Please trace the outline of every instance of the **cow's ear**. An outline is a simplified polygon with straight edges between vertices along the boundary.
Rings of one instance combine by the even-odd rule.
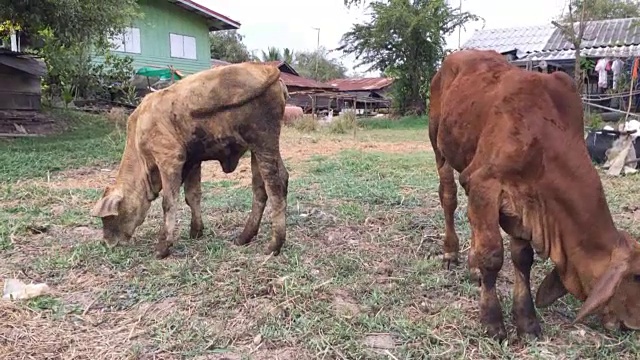
[[[539,308],[547,307],[553,303],[558,299],[567,294],[567,290],[563,284],[560,278],[558,271],[556,267],[544,278],[544,279],[540,285],[536,294],[535,305]]]
[[[116,190],[109,192],[98,201],[93,208],[91,212],[91,216],[104,218],[102,217],[113,216],[118,215],[118,208],[123,198],[122,192],[116,189]]]
[[[586,317],[600,308],[608,302],[614,294],[622,279],[628,272],[629,266],[628,259],[624,258],[617,258],[614,256],[607,270],[597,281],[595,285],[592,289],[588,297],[580,309],[574,323],[578,323]]]

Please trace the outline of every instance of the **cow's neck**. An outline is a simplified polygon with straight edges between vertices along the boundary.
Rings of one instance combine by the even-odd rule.
[[[154,187],[152,181],[151,172],[148,165],[139,152],[135,143],[134,134],[130,134],[127,140],[116,179],[118,186],[122,187],[125,194],[130,194],[143,192],[145,197],[150,201],[154,200],[157,196],[157,191],[153,191]]]
[[[604,214],[599,218],[592,221],[596,224],[591,224],[587,227],[583,224],[572,224],[572,226],[564,226],[556,240],[550,252],[550,256],[556,267],[568,291],[581,300],[585,300],[597,280],[608,268],[614,249],[620,244],[621,238],[610,216]],[[591,230],[585,232],[587,228]]]

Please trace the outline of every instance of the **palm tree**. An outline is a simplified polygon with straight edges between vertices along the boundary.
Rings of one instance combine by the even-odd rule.
[[[279,49],[275,47],[269,47],[266,53],[263,49],[262,54],[262,60],[263,62],[272,61],[283,61],[281,53]]]
[[[287,63],[290,64],[292,64],[294,60],[294,51],[288,48],[284,48],[282,54],[282,60]]]

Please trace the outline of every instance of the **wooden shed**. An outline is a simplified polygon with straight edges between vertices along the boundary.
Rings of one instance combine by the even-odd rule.
[[[32,55],[5,49],[0,49],[0,84],[0,110],[41,110],[41,77],[46,74],[46,66],[42,60]]]

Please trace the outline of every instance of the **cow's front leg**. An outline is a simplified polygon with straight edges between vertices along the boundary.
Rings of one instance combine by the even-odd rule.
[[[503,264],[504,250],[499,225],[499,209],[501,188],[498,182],[487,177],[483,178],[482,173],[467,175],[464,171],[461,175],[462,181],[468,189],[468,216],[472,231],[472,245],[475,265],[480,269],[481,283],[480,312],[481,322],[486,328],[488,335],[500,341],[506,339],[506,332],[503,319],[502,307],[497,295],[496,283],[498,274]]]
[[[510,244],[512,261],[514,266],[514,271],[515,281],[513,291],[513,301],[512,314],[516,325],[516,329],[519,336],[527,336],[540,337],[542,332],[539,321],[537,317],[532,298],[530,280],[530,274],[533,262],[534,252],[529,242],[519,238],[511,237]]]
[[[268,197],[255,153],[252,150],[251,155],[252,186],[253,195],[251,212],[242,232],[235,242],[236,245],[244,245],[250,243],[257,234],[259,229]]]
[[[164,217],[164,226],[160,234],[156,245],[155,254],[156,258],[161,259],[166,258],[170,253],[170,249],[173,245],[175,241],[175,234],[177,210],[177,200],[181,183],[181,173],[172,169],[180,169],[181,171],[182,166],[170,166],[168,171],[161,171],[162,189],[162,205]]]
[[[203,225],[201,205],[202,192],[201,181],[201,163],[198,163],[188,172],[184,180],[185,200],[191,211],[190,238],[194,239],[199,238],[203,235],[204,225]]]

